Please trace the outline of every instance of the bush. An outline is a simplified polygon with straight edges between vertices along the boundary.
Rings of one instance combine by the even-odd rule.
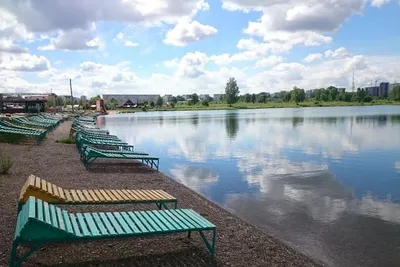
[[[11,157],[9,156],[0,154],[0,175],[3,174],[7,174],[10,169],[13,165],[14,163]]]
[[[57,141],[58,143],[69,144],[75,144],[76,142],[75,137],[72,136],[72,137],[65,138]]]
[[[209,102],[207,100],[203,100],[202,103],[203,106],[209,106]]]
[[[363,100],[365,102],[370,102],[374,99],[370,96],[365,96]]]

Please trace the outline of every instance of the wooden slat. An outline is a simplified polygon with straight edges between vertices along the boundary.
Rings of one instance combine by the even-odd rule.
[[[93,190],[97,197],[98,197],[99,201],[104,202],[106,201],[106,199],[101,193],[99,190]]]
[[[124,200],[122,196],[120,196],[118,192],[116,191],[118,190],[110,190],[116,198],[118,201],[123,201]]]
[[[44,218],[45,222],[49,224],[52,224],[51,219],[49,204],[47,202],[43,202]]]
[[[149,194],[148,190],[142,190],[141,193],[145,196],[147,200],[152,200],[155,198],[153,197]]]
[[[87,190],[82,190],[82,192],[85,197],[89,202],[93,202],[93,200],[91,196],[89,194]]]
[[[134,233],[133,232],[126,222],[123,218],[123,216],[118,212],[113,212],[114,217],[115,217],[119,224],[121,226],[125,233],[130,234]]]
[[[75,190],[70,190],[71,195],[70,195],[72,199],[72,201],[74,201],[79,202],[80,200]]]
[[[135,220],[132,219],[127,212],[121,212],[121,216],[122,215],[124,219],[132,230],[136,233],[142,233],[142,231],[136,223]]]
[[[64,189],[60,188],[62,187],[56,187],[58,188],[58,192],[61,198],[66,200],[66,195],[64,193]]]
[[[191,218],[196,219],[196,221],[200,223],[203,227],[208,228],[213,228],[217,227],[205,218],[200,215],[194,211],[190,209],[182,209],[181,211],[185,213],[189,216],[191,216]]]
[[[71,194],[69,190],[65,190],[63,191],[65,196],[65,197],[67,201],[68,202],[73,202],[74,201],[71,196]]]
[[[160,216],[164,219],[170,224],[175,228],[173,229],[180,230],[183,228],[180,224],[176,222],[163,211],[159,211],[158,214],[158,216]]]
[[[35,186],[35,182],[36,178],[34,175],[30,175],[28,179],[29,179],[29,186],[34,187]]]
[[[143,224],[136,216],[133,212],[128,212],[126,213],[127,215],[135,225],[139,232],[144,233],[150,232],[149,231]],[[126,212],[121,212],[124,213]]]
[[[42,189],[42,190],[47,191],[47,185],[46,181],[42,179],[41,181]]]
[[[141,225],[144,225],[147,230],[147,232],[154,232],[157,230],[155,229],[154,229],[152,225],[148,222],[147,221],[141,214],[140,212],[134,212],[135,217],[143,224]]]
[[[74,214],[70,214],[71,221],[74,233],[75,233],[75,235],[79,236],[83,236],[83,235],[78,225],[77,220]]]
[[[178,213],[187,221],[189,222],[197,228],[201,228],[203,227],[201,223],[196,220],[197,219],[192,218],[192,216],[188,215],[181,210],[174,210]]]
[[[115,229],[118,234],[124,234],[124,232],[120,225],[118,223],[113,214],[109,212],[107,212],[106,215],[109,220],[111,224]]]
[[[168,210],[171,214],[173,216],[182,223],[186,225],[190,229],[196,229],[197,227],[197,226],[189,221],[185,220],[187,219],[183,217],[178,213],[177,214],[176,210]]]
[[[161,195],[155,190],[150,190],[153,195],[158,199],[162,200],[167,199],[165,197]]]
[[[83,216],[82,213],[77,213],[76,216],[79,223],[80,228],[82,231],[84,236],[89,236],[91,235],[85,221]]]
[[[39,189],[41,189],[41,181],[39,177],[36,177],[35,186]]]
[[[117,233],[114,228],[111,224],[111,223],[107,217],[105,213],[101,212],[100,214],[99,212],[99,215],[102,221],[106,227],[109,234],[114,235],[118,234]]]
[[[171,231],[179,230],[179,226],[178,229],[175,225],[175,223],[172,223],[168,220],[162,216],[160,215],[160,211],[156,210],[158,211],[153,210],[148,212],[151,213],[166,227]]]
[[[36,201],[31,201],[28,206],[28,218],[36,218]]]
[[[54,195],[53,192],[52,188],[52,184],[48,182],[47,183],[47,190],[50,195]]]
[[[76,192],[80,200],[80,201],[84,202],[88,202],[88,201],[83,194],[81,190],[76,190]]]
[[[93,200],[93,201],[98,202],[100,202],[99,198],[98,198],[93,190],[89,190],[87,191]]]
[[[43,221],[44,221],[43,205],[43,202],[39,199],[36,200],[37,208],[37,216],[38,220]]]
[[[123,192],[121,191],[123,190],[116,190],[117,193],[122,197],[124,201],[128,201],[131,199]]]
[[[158,225],[158,224],[153,221],[152,218],[151,218],[143,211],[139,211],[140,215],[144,218],[147,223],[151,225],[154,230],[158,232],[162,231],[162,230]]]
[[[174,200],[177,199],[166,192],[162,190],[156,190],[159,194],[163,195],[166,199],[170,199]]]
[[[89,213],[84,213],[83,215],[86,220],[87,224],[88,227],[90,231],[92,236],[100,236],[100,234],[99,230],[96,225],[93,219],[91,214]]]
[[[64,220],[62,214],[61,209],[57,207],[56,210],[56,212],[58,220],[59,228],[63,229],[61,230],[66,230]]]
[[[140,200],[147,200],[147,198],[142,194],[141,190],[137,190],[135,191],[136,195],[138,195],[140,198]]]
[[[128,198],[129,201],[134,201],[135,200],[134,196],[132,196],[130,192],[129,191],[129,190],[124,189],[122,190],[121,190]]]
[[[167,231],[170,230],[161,220],[150,211],[145,211],[146,215],[150,217],[153,222],[157,224],[163,231]]]
[[[58,192],[58,187],[57,186],[53,184],[52,187],[53,195],[54,195],[59,198],[60,198],[60,194]]]
[[[62,213],[64,220],[67,231],[71,233],[74,233],[70,219],[69,214],[67,211],[63,210],[62,209]]]
[[[106,227],[102,221],[100,217],[97,213],[93,213],[92,216],[97,226],[100,231],[101,235],[109,235],[108,231],[107,231]]]
[[[112,200],[105,191],[106,190],[100,190],[101,193],[107,201],[111,201]]]
[[[139,200],[140,198],[141,197],[137,196],[135,190],[127,190],[130,195],[131,195],[134,200]]]
[[[178,224],[182,229],[188,230],[186,229],[190,229],[191,228],[184,223],[178,218],[172,214],[169,210],[164,210],[162,214],[166,216],[164,217],[168,217],[171,220],[175,221],[177,225]]]
[[[52,224],[54,227],[58,227],[58,222],[56,212],[55,206],[50,204],[49,206],[51,218]]]
[[[113,190],[104,190],[112,201],[117,202],[118,200],[114,195],[112,191]]]

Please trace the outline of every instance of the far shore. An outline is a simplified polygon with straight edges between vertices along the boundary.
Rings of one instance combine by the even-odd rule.
[[[358,106],[366,106],[389,105],[400,105],[400,101],[380,100],[375,100],[371,102],[355,102],[333,101],[329,102],[319,101],[308,101],[296,103],[294,102],[275,102],[271,101],[266,103],[253,103],[239,102],[234,104],[230,106],[225,103],[216,103],[212,102],[207,106],[201,105],[201,103],[196,104],[196,105],[178,104],[173,107],[164,107],[160,108],[156,107],[152,108],[151,107],[144,110],[140,108],[128,108],[112,110],[107,110],[108,114],[131,113],[140,112],[163,111],[184,111],[207,110],[229,110],[252,109],[260,109],[283,108],[293,108],[316,107],[335,107]]]

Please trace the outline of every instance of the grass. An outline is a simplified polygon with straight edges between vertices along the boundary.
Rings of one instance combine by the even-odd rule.
[[[75,139],[76,138],[72,136],[70,137],[59,140],[57,140],[58,143],[67,144],[74,144],[76,143]]]
[[[185,103],[179,103],[173,108],[150,108],[146,111],[180,111],[203,110],[223,110],[246,109],[254,109],[277,108],[291,108],[314,107],[322,107],[345,106],[362,106],[385,105],[400,105],[400,101],[396,101],[377,99],[372,100],[374,101],[368,102],[355,102],[333,101],[326,102],[322,101],[317,101],[311,100],[303,102],[298,103],[292,102],[288,102],[270,101],[266,103],[250,103],[240,102],[236,103],[231,106],[225,103],[210,102],[208,106],[201,105],[201,103],[194,105],[188,105]],[[137,109],[119,109],[118,112],[121,113],[144,112],[139,108]]]
[[[11,157],[7,155],[0,154],[0,175],[7,174],[13,165],[14,163]]]

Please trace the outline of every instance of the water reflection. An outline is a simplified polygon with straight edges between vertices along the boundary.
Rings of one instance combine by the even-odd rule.
[[[225,116],[225,126],[228,137],[230,140],[234,140],[236,136],[239,129],[238,115],[235,111],[235,113],[230,113]]]
[[[136,114],[132,116],[107,116],[99,120],[110,132],[135,145],[138,150],[143,150],[160,157],[161,170],[187,186],[202,193],[212,200],[252,222],[269,233],[275,235],[301,250],[333,266],[400,266],[400,257],[397,250],[400,243],[400,151],[400,107],[380,107],[364,108],[341,108],[261,110],[193,112],[175,112]]]

